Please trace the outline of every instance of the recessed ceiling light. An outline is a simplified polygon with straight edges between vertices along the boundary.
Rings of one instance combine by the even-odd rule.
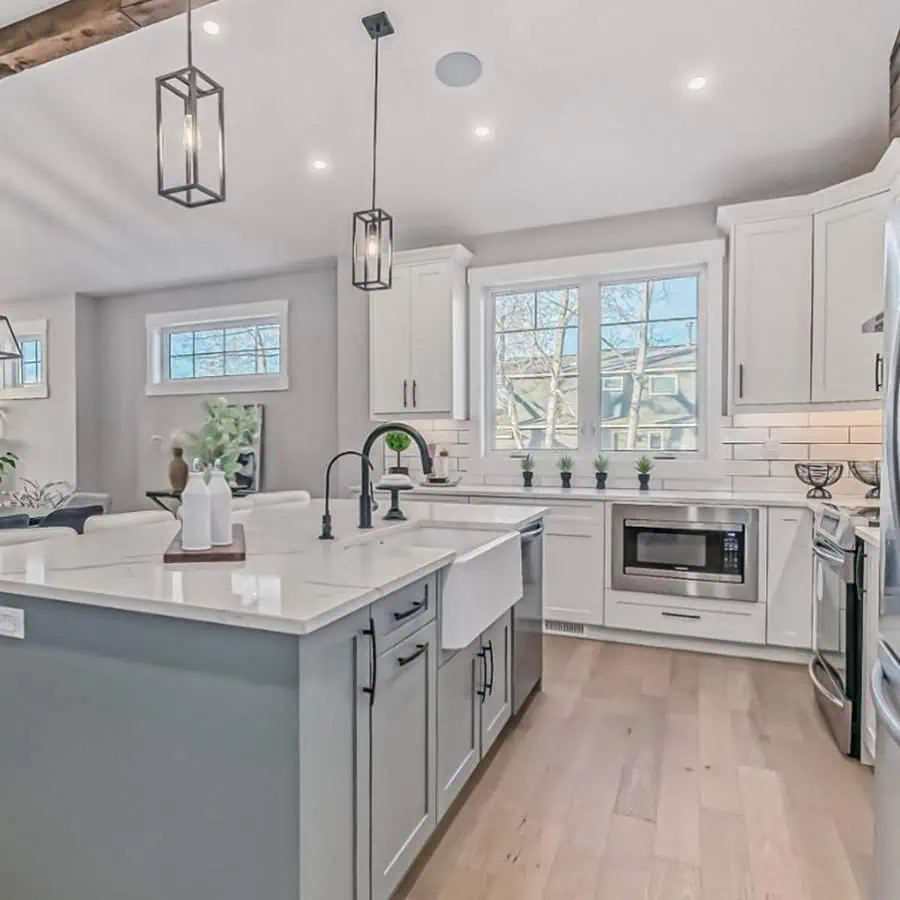
[[[475,83],[480,77],[482,73],[482,64],[479,58],[472,53],[461,51],[448,53],[437,61],[435,72],[438,79],[444,84],[450,87],[467,87]]]
[[[327,161],[321,159],[317,159],[311,162],[312,168],[317,171],[324,171],[328,169],[329,165]]]
[[[216,21],[212,20],[206,20],[203,24],[203,28],[206,33],[210,35],[218,35],[221,30],[220,26]]]
[[[473,128],[473,132],[476,137],[480,139],[487,139],[492,135],[492,131],[490,127],[482,124],[483,125],[477,125]]]
[[[687,83],[687,88],[692,91],[700,91],[707,87],[708,83],[708,78],[702,75],[698,75],[689,79]]]

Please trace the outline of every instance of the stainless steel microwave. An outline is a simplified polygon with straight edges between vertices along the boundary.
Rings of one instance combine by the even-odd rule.
[[[614,504],[612,510],[612,587],[616,590],[749,602],[758,601],[759,510],[692,506],[662,506]]]

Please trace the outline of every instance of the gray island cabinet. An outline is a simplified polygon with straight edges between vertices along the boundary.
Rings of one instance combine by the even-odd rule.
[[[451,654],[440,651],[440,570],[305,636],[8,594],[0,595],[0,604],[25,610],[27,640],[0,640],[0,898],[10,900],[388,900],[510,715],[511,615],[507,613],[469,648]]]

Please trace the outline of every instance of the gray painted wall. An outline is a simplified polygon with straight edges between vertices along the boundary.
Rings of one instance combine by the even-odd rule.
[[[632,215],[479,236],[446,236],[445,243],[460,242],[475,254],[471,267],[478,267],[721,238],[715,222],[717,204],[708,203]],[[369,398],[368,305],[365,297],[350,285],[350,261],[347,256],[338,260],[337,310],[339,339],[337,348],[338,444],[341,449],[358,448],[372,424],[369,418]],[[359,478],[355,466],[342,466],[336,482],[345,493]],[[409,246],[428,246],[427,241]]]
[[[104,355],[100,340],[100,302],[97,298],[77,294],[75,301],[74,343],[75,347],[76,436],[76,484],[81,491],[101,491],[105,489],[98,443],[101,421],[101,398]]]
[[[281,299],[290,300],[289,325],[291,390],[227,396],[236,402],[262,402],[265,406],[264,488],[268,490],[303,488],[321,496],[325,467],[337,444],[337,397],[336,368],[337,348],[336,273],[333,265],[285,274],[105,298],[99,301],[99,336],[102,377],[94,445],[100,458],[102,489],[112,494],[114,509],[145,508],[144,490],[167,485],[168,441],[173,429],[192,429],[202,422],[201,395],[149,397],[145,394],[145,318],[148,313]],[[154,435],[163,436],[165,442],[153,442]]]
[[[5,900],[238,900],[299,897],[298,644],[289,636],[0,594],[0,602],[25,609],[27,640],[0,639],[0,811],[0,896]]]

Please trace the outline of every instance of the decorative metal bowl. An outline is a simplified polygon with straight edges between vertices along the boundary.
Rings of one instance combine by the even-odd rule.
[[[854,478],[871,488],[864,496],[868,499],[876,499],[880,498],[880,469],[881,465],[880,461],[874,460],[868,461],[848,461],[847,465]]]
[[[826,489],[839,481],[843,474],[843,463],[795,463],[795,472],[799,480],[804,484],[811,487],[806,496],[810,499],[831,499],[832,494]]]

